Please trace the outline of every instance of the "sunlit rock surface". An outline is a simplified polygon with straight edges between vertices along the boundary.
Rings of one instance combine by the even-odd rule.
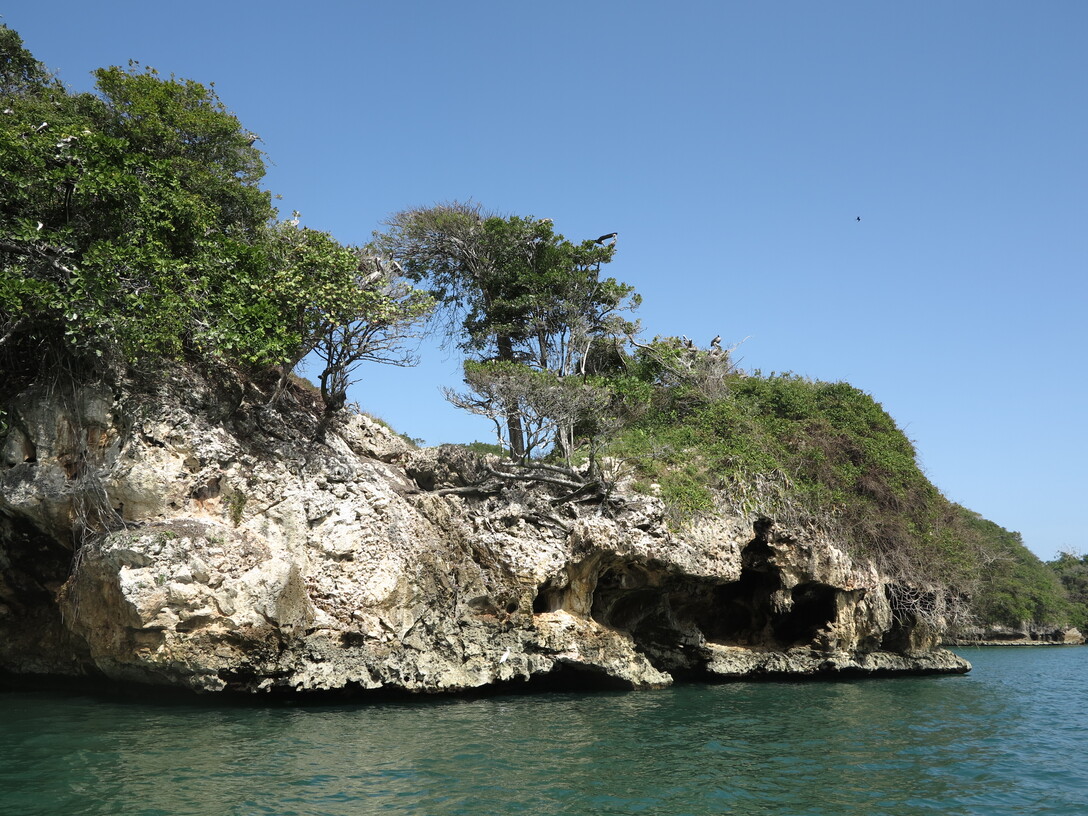
[[[64,396],[48,388],[22,395],[0,442],[0,670],[9,674],[97,677],[210,691],[286,692],[389,690],[435,692],[541,684],[641,688],[665,686],[677,679],[967,671],[968,664],[939,646],[940,626],[893,607],[889,583],[867,562],[854,561],[832,543],[762,518],[712,517],[680,532],[667,527],[659,500],[621,491],[603,504],[559,501],[564,491],[515,483],[497,493],[470,489],[481,478],[482,462],[458,447],[416,450],[368,416],[352,415],[315,442],[317,424],[299,391],[270,408],[267,393],[227,378],[214,384],[177,370],[147,387],[85,388]]]
[[[949,638],[947,642],[957,645],[1029,645],[1081,645],[1085,643],[1085,635],[1075,627],[1044,626],[1024,621],[1020,626],[1016,627],[998,625],[970,627],[958,632],[955,638]]]

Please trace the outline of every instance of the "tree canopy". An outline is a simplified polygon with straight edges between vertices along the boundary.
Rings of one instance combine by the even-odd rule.
[[[575,391],[555,385],[545,400],[542,395],[543,372],[559,378],[586,374],[595,344],[604,338],[622,338],[636,331],[636,325],[621,315],[641,302],[631,286],[600,276],[600,267],[612,260],[616,245],[590,240],[575,243],[556,233],[550,219],[488,214],[477,204],[458,202],[398,212],[387,222],[387,231],[375,236],[375,248],[403,268],[410,278],[425,283],[444,308],[446,335],[476,359],[499,366],[490,371],[477,365],[467,372],[466,383],[477,391],[476,396],[450,394],[457,405],[504,418],[507,434],[505,440],[517,458],[529,455],[539,434],[531,428],[547,427],[564,395]],[[550,413],[540,414],[541,405],[551,405]]]
[[[246,130],[209,87],[134,64],[95,71],[97,94],[71,94],[26,50],[16,32],[0,26],[0,85],[6,93],[0,120],[0,355],[7,371],[37,370],[42,358],[67,359],[89,369],[110,361],[133,362],[148,357],[219,359],[247,367],[294,367],[306,354],[333,341],[344,330],[395,339],[399,326],[417,321],[428,309],[428,301],[387,274],[373,275],[364,254],[319,231],[297,227],[297,221],[279,221],[270,193],[260,187],[265,165],[255,135]],[[333,369],[378,356],[334,354]]]

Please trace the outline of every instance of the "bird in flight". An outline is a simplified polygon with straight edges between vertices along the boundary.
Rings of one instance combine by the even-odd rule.
[[[856,221],[860,222],[861,220],[860,216],[857,216]]]

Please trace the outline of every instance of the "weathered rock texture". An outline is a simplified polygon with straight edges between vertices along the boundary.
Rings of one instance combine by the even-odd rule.
[[[1067,628],[1034,624],[1029,622],[1025,622],[1016,627],[998,625],[968,628],[958,633],[956,637],[947,639],[949,643],[956,645],[1024,645],[1028,646],[1043,645],[1081,645],[1085,643],[1085,636],[1075,627]]]
[[[24,393],[7,413],[8,433],[0,439],[0,670],[13,674],[91,676],[212,691],[406,690],[416,692],[456,691],[536,680],[636,687],[664,686],[679,678],[967,671],[969,664],[936,646],[942,632],[893,607],[888,583],[869,563],[854,561],[834,545],[761,518],[712,517],[678,533],[667,528],[658,500],[621,492],[605,503],[562,502],[558,492],[514,482],[499,493],[471,492],[481,462],[460,448],[415,450],[368,416],[351,415],[315,443],[316,421],[295,391],[274,409],[254,386],[226,379],[215,384],[178,370],[149,385],[37,390]]]

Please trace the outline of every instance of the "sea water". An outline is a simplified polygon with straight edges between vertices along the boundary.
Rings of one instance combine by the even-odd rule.
[[[18,691],[0,694],[0,814],[194,816],[273,814],[277,816],[556,814],[755,814],[854,816],[933,814],[1073,814],[1088,815],[1088,695],[1085,691],[1088,647],[975,648],[960,652],[976,666],[970,675],[815,682],[755,682],[679,686],[664,691],[527,694],[468,699],[428,698],[389,703],[238,705],[123,700],[74,694]]]

